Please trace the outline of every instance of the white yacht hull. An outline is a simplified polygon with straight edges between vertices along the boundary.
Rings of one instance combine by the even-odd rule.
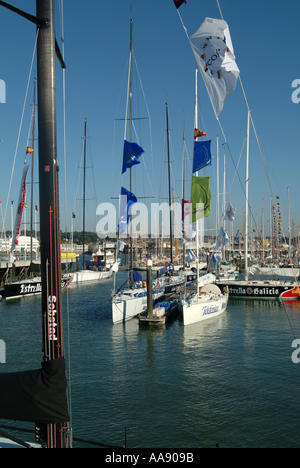
[[[124,295],[124,293],[114,298],[112,302],[112,321],[114,324],[123,322],[129,320],[145,311],[147,308],[147,289],[142,289],[140,290],[136,289],[134,290],[129,290]],[[164,298],[164,293],[163,289],[158,291],[153,291],[153,301],[156,301],[160,298]],[[142,295],[139,298],[138,295]],[[137,294],[137,296],[133,295]]]
[[[105,279],[111,277],[113,272],[111,270],[109,271],[99,271],[85,270],[81,270],[83,271],[79,271],[72,274],[73,276],[73,283],[79,283],[89,281],[97,281]]]
[[[183,300],[183,321],[184,325],[189,325],[221,315],[226,309],[228,304],[228,294],[220,296],[209,296],[207,299],[203,296],[195,297],[188,302]]]

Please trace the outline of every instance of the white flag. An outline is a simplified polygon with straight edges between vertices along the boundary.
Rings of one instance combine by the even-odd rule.
[[[234,91],[239,74],[239,70],[235,61],[235,57],[229,29],[227,23],[223,20],[206,18],[196,33],[190,37],[190,43],[209,95],[216,117],[218,118],[223,108],[224,103],[227,97]]]
[[[225,213],[225,221],[229,221],[233,222],[235,218],[235,214],[237,210],[236,209],[232,204],[233,203],[229,202]]]
[[[118,271],[118,262],[116,262],[112,265],[111,269],[112,271],[117,273]]]

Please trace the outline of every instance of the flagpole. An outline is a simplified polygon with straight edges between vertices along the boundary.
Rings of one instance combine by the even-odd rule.
[[[249,170],[249,144],[250,122],[250,111],[248,111],[247,127],[246,160],[246,175],[245,180],[246,178],[245,185],[245,250],[244,248],[245,254],[245,277],[247,281],[248,256],[248,202]]]

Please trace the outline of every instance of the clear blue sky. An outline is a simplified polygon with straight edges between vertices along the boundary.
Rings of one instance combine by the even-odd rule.
[[[133,47],[151,119],[152,141],[152,155],[147,122],[140,122],[141,131],[140,142],[145,151],[145,159],[153,189],[144,188],[146,194],[154,192],[157,202],[160,193],[165,124],[165,101],[168,101],[171,127],[172,159],[176,193],[181,196],[180,184],[182,161],[182,127],[185,119],[188,156],[192,156],[194,107],[194,85],[196,62],[172,0],[152,2],[144,0],[64,0],[65,59],[67,66],[66,74],[67,210],[68,230],[74,209],[85,116],[88,122],[88,158],[92,157],[98,204],[111,201],[111,196],[118,196],[120,189],[124,123],[115,119],[124,117],[125,109],[130,20],[132,15],[134,28]],[[248,2],[237,0],[220,0],[223,16],[228,23],[242,80],[260,141],[275,196],[280,196],[285,231],[287,235],[287,186],[290,185],[291,217],[297,225],[299,192],[300,106],[292,102],[292,82],[300,77],[299,60],[300,37],[299,32],[300,3],[295,0],[252,0]],[[35,26],[1,7],[0,14],[0,78],[6,82],[6,103],[0,105],[0,169],[0,196],[4,212],[35,37]],[[238,163],[246,134],[247,111],[240,84],[227,100],[220,118],[234,161]],[[258,218],[260,227],[262,198],[265,205],[265,225],[268,232],[270,190],[257,144],[251,128],[250,153],[250,178],[249,197],[254,216]],[[212,152],[216,157],[216,139],[219,134],[221,160],[225,151],[227,162],[227,192],[231,189],[234,175],[233,163],[226,147],[203,83],[199,73],[199,97],[203,130],[212,141]],[[179,10],[189,35],[197,30],[206,17],[221,18],[216,0],[188,0]],[[57,95],[58,155],[60,164],[61,228],[65,228],[64,205],[64,172],[62,116],[62,73],[57,61]],[[32,77],[17,157],[10,199],[17,200],[30,120],[33,83]],[[229,198],[237,208],[236,230],[244,205],[244,193],[236,176]],[[216,183],[215,159],[212,167],[206,169],[205,175],[211,175],[212,213],[209,222],[211,227],[215,227]],[[133,192],[140,196],[142,180],[148,182],[141,165],[136,167]],[[35,0],[9,0],[12,4],[35,15]],[[87,229],[95,230],[97,221],[94,205],[89,201]],[[141,91],[135,102],[135,116],[147,117]],[[60,44],[59,4],[56,0],[56,36]],[[240,179],[245,180],[245,150],[239,168]],[[75,207],[77,216],[75,228],[80,231],[81,207]],[[10,229],[10,203],[6,219],[6,228]],[[129,188],[125,178],[122,183]]]

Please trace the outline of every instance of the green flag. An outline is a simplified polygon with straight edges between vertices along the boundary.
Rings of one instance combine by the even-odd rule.
[[[191,202],[192,204],[192,223],[199,219],[204,217],[208,217],[210,213],[211,198],[210,185],[209,187],[210,181],[210,177],[197,177],[193,176],[192,179]],[[203,204],[202,208],[198,206],[196,204]]]

